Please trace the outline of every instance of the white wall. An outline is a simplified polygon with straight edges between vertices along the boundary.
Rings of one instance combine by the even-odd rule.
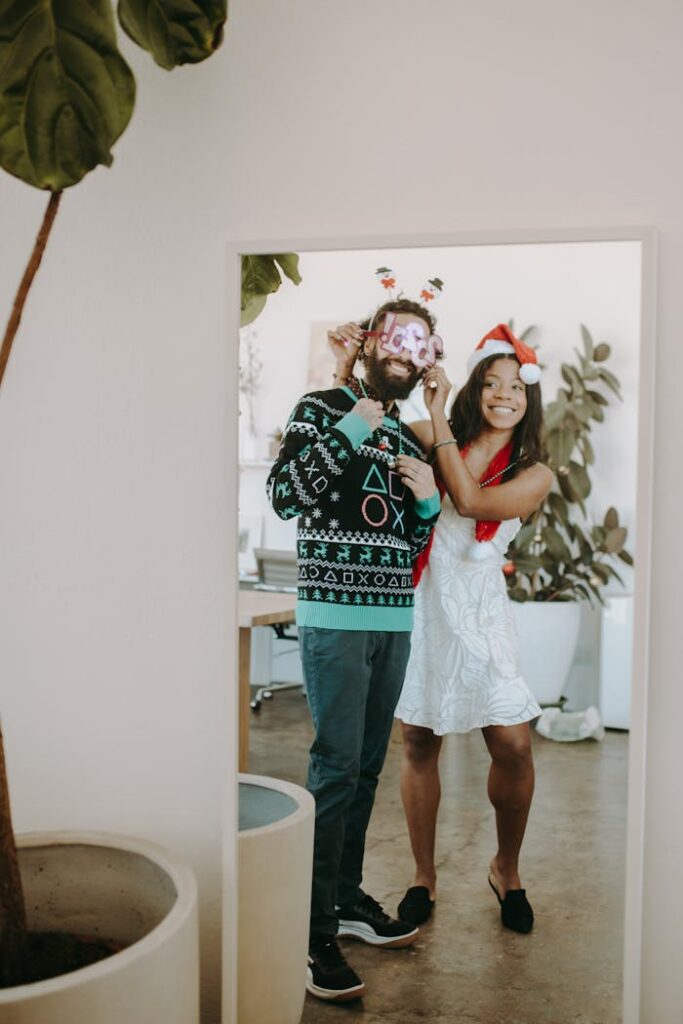
[[[215,140],[224,123],[227,53],[201,66],[168,75],[130,45],[139,87],[138,106],[129,130],[115,150],[116,163],[65,194],[0,393],[0,698],[17,830],[83,827],[139,834],[168,845],[189,858],[201,877],[205,1019],[219,1019],[221,800],[229,723],[225,609],[228,569],[226,565],[225,397],[224,240],[229,228],[225,146]],[[0,177],[0,309],[7,313],[46,199],[3,173]]]
[[[672,466],[679,429],[680,325],[683,320],[683,209],[680,113],[683,71],[679,56],[683,11],[673,0],[579,0],[571,5],[437,0],[350,0],[344,5],[328,0],[234,0],[225,50],[206,65],[167,75],[135,56],[141,87],[137,118],[117,149],[117,163],[67,197],[0,399],[2,703],[19,827],[85,824],[139,831],[183,848],[201,870],[206,940],[215,938],[220,788],[224,766],[220,743],[229,726],[224,704],[226,667],[225,609],[232,584],[225,529],[234,508],[235,444],[223,430],[223,411],[235,394],[224,364],[223,294],[225,238],[345,237],[476,230],[650,224],[660,231],[660,268],[653,572],[654,609],[650,684],[642,1024],[679,1024],[683,995],[679,935],[683,898],[675,882],[683,853],[683,822],[670,803],[671,782],[683,774],[678,606],[680,559],[675,515],[683,486]],[[6,309],[43,203],[40,197],[3,176],[0,180],[0,300]],[[208,1006],[215,1007],[215,985],[208,985]]]

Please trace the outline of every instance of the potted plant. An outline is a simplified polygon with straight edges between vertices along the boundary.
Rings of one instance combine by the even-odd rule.
[[[617,510],[611,506],[596,523],[588,513],[586,502],[592,490],[590,473],[595,457],[591,438],[593,426],[604,421],[610,394],[621,400],[620,383],[605,365],[611,354],[608,343],[595,344],[588,329],[581,324],[583,351],[576,350],[576,362],[561,363],[562,383],[554,400],[545,407],[544,438],[548,464],[555,474],[556,482],[545,501],[523,526],[508,550],[509,560],[505,567],[509,596],[515,604],[525,678],[541,704],[550,704],[559,702],[578,640],[581,601],[604,604],[602,590],[612,580],[624,584],[615,564],[620,560],[631,567],[634,561],[625,547],[627,532],[620,522]],[[548,658],[539,656],[539,642],[543,642]]]
[[[186,1024],[198,1018],[196,886],[191,872],[173,856],[145,841],[91,834],[28,835],[14,842],[2,743],[0,739],[0,1020],[51,1024],[79,1020],[141,1024],[156,1019]],[[38,269],[65,189],[78,184],[94,167],[112,164],[111,148],[129,124],[135,101],[135,79],[118,47],[112,0],[66,3],[56,0],[0,5],[0,166],[29,185],[46,191],[49,196],[44,218],[17,293],[0,349],[0,384],[3,379],[29,290]],[[118,0],[117,17],[125,32],[165,69],[207,59],[221,44],[228,0],[195,0],[190,4],[161,4],[154,0]],[[79,937],[60,936],[52,963],[38,967],[37,941],[31,931],[51,931],[58,925],[60,932],[77,932]],[[66,944],[91,951],[104,939],[103,960],[65,962],[61,956]]]

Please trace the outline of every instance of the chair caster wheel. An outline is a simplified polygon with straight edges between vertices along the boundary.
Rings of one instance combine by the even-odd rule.
[[[273,698],[273,692],[269,691],[264,691],[263,695],[263,699],[268,700],[272,700]]]
[[[250,702],[250,707],[253,712],[259,712],[261,708],[261,702],[259,701],[254,700]]]

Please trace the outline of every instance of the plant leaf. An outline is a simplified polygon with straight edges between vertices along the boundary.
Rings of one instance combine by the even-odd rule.
[[[280,286],[282,279],[272,256],[254,255],[247,255],[242,257],[241,287],[242,291],[242,308],[245,308],[246,302],[254,295],[267,295],[276,291]]]
[[[580,328],[587,359],[592,361],[593,357],[594,349],[592,337],[588,329],[585,325],[581,324]]]
[[[623,551],[618,552],[618,557],[626,564],[630,566],[634,566],[634,562],[633,558],[629,552],[625,550],[621,550]]]
[[[593,360],[596,362],[602,362],[609,358],[611,354],[611,347],[606,343],[602,342],[596,346],[593,355]]]
[[[119,0],[117,11],[122,28],[131,39],[151,54],[157,64],[168,70],[183,64],[200,62],[211,56],[221,45],[223,38],[223,29],[227,16],[227,0]]]
[[[253,294],[246,300],[246,305],[242,308],[240,318],[240,326],[244,327],[254,321],[262,311],[265,306],[267,299],[267,295],[263,294]]]
[[[555,560],[565,563],[570,563],[572,559],[569,549],[558,532],[549,527],[545,527],[542,532],[543,540],[547,550]]]
[[[118,50],[114,23],[109,0],[89,0],[88,4],[59,0],[8,0],[0,5],[0,166],[33,187],[55,191],[77,184],[93,167],[112,164],[111,147],[128,125],[134,106],[135,86],[134,76]]]
[[[625,527],[617,527],[609,530],[603,543],[603,549],[610,554],[618,554],[623,547],[626,539],[627,531]]]
[[[302,279],[298,268],[299,258],[298,254],[292,253],[286,253],[282,254],[277,254],[273,257],[287,278],[292,281],[295,285],[299,285]]]
[[[599,371],[599,376],[604,382],[614,393],[617,397],[621,399],[620,385],[616,377],[611,372],[606,369],[601,367]]]
[[[569,478],[573,491],[578,494],[581,499],[585,499],[590,494],[591,488],[591,484],[589,476],[584,466],[572,460],[569,465]]]
[[[609,530],[613,529],[619,526],[618,511],[613,507],[609,507],[604,518],[603,524],[606,529]]]
[[[556,471],[561,467],[568,466],[571,454],[575,445],[575,435],[568,430],[558,428],[548,432],[545,438],[545,442],[549,458],[551,468]]]
[[[282,282],[279,265],[288,278],[296,284],[300,283],[301,277],[298,271],[298,255],[291,253],[273,255],[267,254],[243,255],[241,266],[241,327],[251,322],[263,311],[268,295],[278,290]]]

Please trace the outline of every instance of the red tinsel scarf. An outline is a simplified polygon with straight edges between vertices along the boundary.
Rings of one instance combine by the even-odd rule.
[[[480,484],[495,476],[486,486],[496,486],[503,481],[504,470],[508,468],[513,448],[513,443],[509,442],[494,457],[487,467],[480,480]],[[475,537],[477,541],[482,542],[492,540],[500,525],[500,520],[477,520],[475,527]],[[434,537],[434,531],[432,531],[428,544],[418,556],[413,565],[413,583],[416,588],[428,562]],[[445,495],[446,488],[442,480],[437,476],[436,482],[441,498]],[[462,459],[467,455],[470,445],[466,445],[460,452]]]

